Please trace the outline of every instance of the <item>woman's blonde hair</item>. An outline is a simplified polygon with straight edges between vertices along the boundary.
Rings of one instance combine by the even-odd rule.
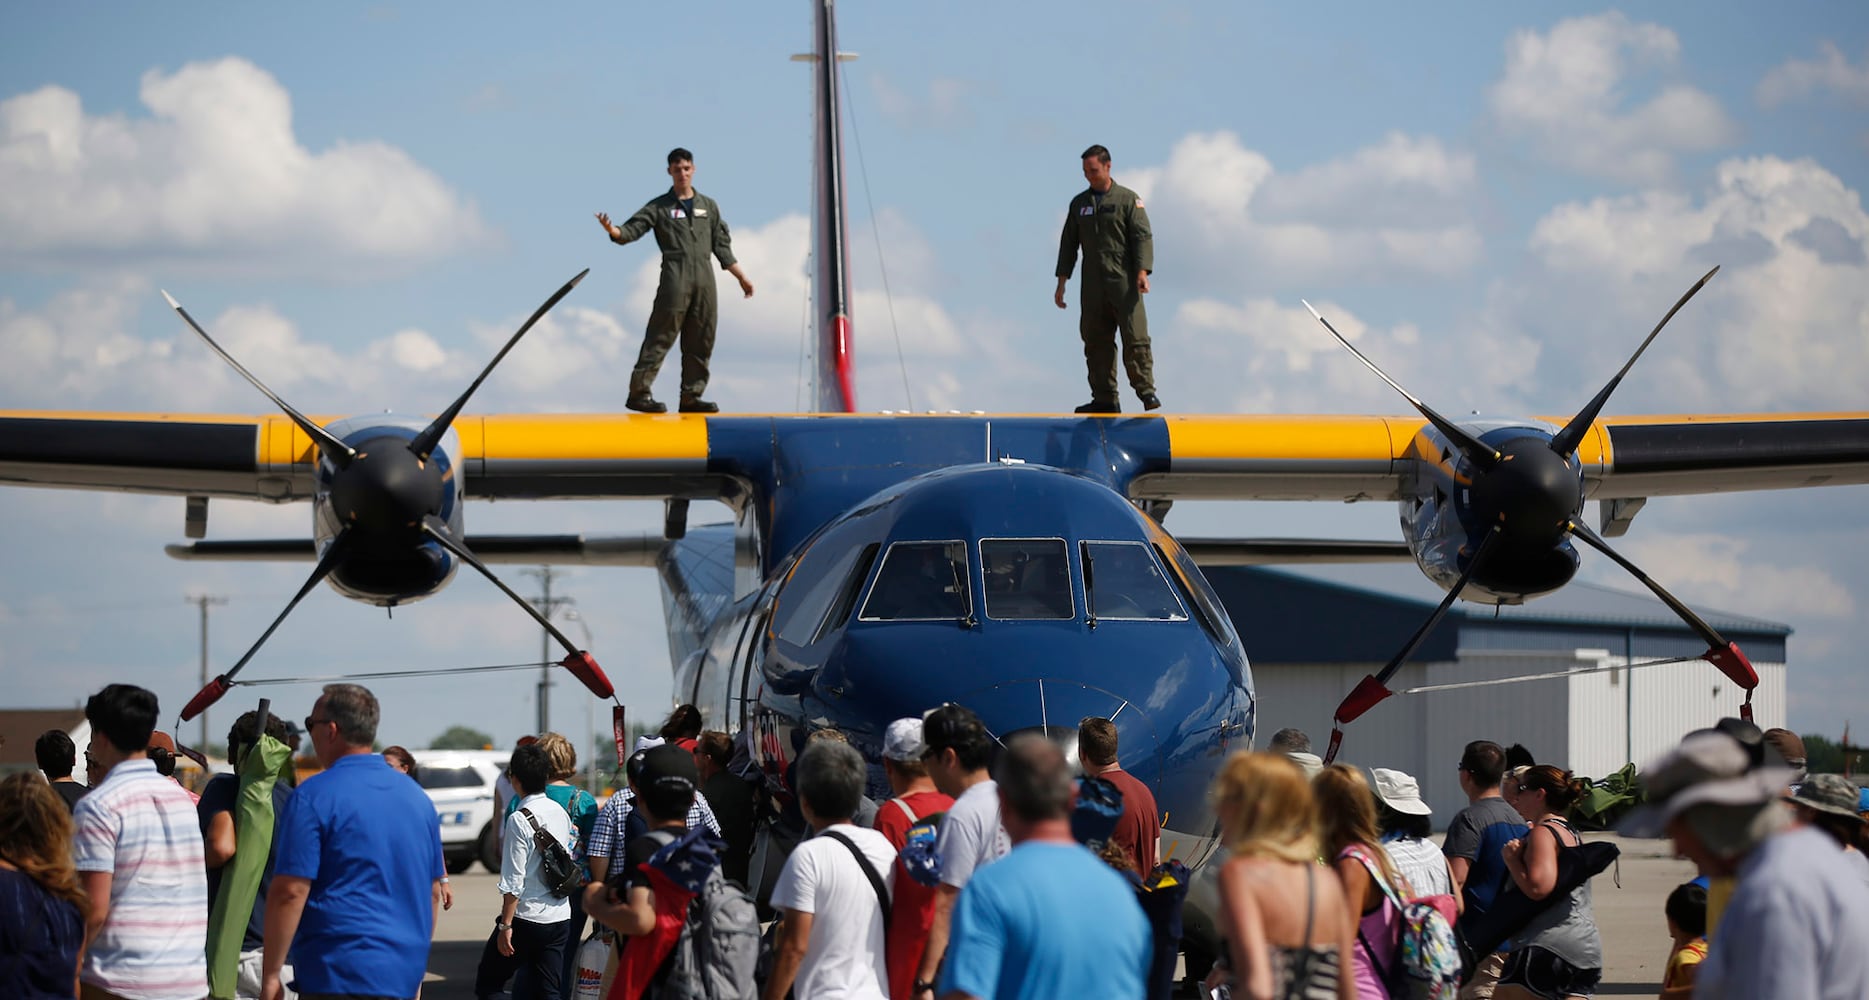
[[[76,905],[81,914],[88,913],[88,899],[79,883],[72,854],[73,825],[69,811],[62,800],[38,774],[22,770],[0,779],[0,858],[17,868],[49,893]]]
[[[1240,751],[1229,757],[1216,778],[1211,793],[1226,832],[1228,849],[1237,856],[1258,856],[1299,863],[1313,863],[1317,858],[1317,805],[1302,769],[1281,753]]]
[[[577,772],[577,756],[575,748],[565,736],[556,732],[547,732],[538,737],[537,744],[545,753],[549,763],[550,773],[549,780],[558,781],[567,779]]]
[[[1312,781],[1321,817],[1321,838],[1326,860],[1333,863],[1344,849],[1353,845],[1359,846],[1377,862],[1387,883],[1400,895],[1407,897],[1412,891],[1381,844],[1373,792],[1360,769],[1340,764],[1324,767]]]

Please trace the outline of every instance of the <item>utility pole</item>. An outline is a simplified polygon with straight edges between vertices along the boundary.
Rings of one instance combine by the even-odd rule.
[[[541,673],[537,688],[537,733],[541,734],[549,730],[549,688],[551,684],[551,669],[556,660],[551,654],[552,637],[548,631],[541,629]],[[523,571],[525,575],[537,578],[541,586],[541,596],[532,599],[531,604],[548,620],[554,616],[560,608],[572,606],[576,602],[570,597],[553,597],[552,592],[553,581],[561,577],[550,565],[541,565],[538,569]]]
[[[200,631],[200,649],[199,666],[201,687],[205,688],[209,680],[209,664],[208,641],[209,607],[227,604],[227,598],[214,595],[200,594],[185,596],[185,603],[196,604],[199,610]],[[200,736],[197,746],[204,754],[209,744],[209,731],[208,711],[204,708],[200,715]]]

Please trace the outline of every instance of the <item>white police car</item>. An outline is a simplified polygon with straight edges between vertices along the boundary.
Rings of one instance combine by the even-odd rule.
[[[510,759],[510,751],[431,750],[415,752],[418,780],[435,805],[440,823],[440,833],[447,870],[455,875],[465,871],[477,858],[492,872],[499,871],[498,836],[495,796],[495,784]]]

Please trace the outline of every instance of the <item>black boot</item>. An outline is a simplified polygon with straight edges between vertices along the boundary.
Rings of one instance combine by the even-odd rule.
[[[1074,412],[1081,414],[1116,414],[1121,413],[1120,401],[1112,400],[1104,400],[1094,399],[1089,402],[1076,407]]]
[[[639,393],[632,393],[626,400],[626,408],[639,412],[653,414],[660,414],[668,412],[666,405],[654,399],[647,391]]]
[[[719,413],[719,408],[715,403],[696,397],[684,397],[680,400],[679,411],[683,413]]]
[[[1158,396],[1153,393],[1139,395],[1139,399],[1146,411],[1158,410],[1161,406],[1161,402]]]

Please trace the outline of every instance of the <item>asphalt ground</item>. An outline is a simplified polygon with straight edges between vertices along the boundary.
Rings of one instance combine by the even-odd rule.
[[[1633,840],[1589,833],[1587,839],[1615,842],[1622,848],[1621,861],[1593,881],[1594,911],[1604,944],[1606,967],[1597,996],[1655,996],[1670,948],[1663,917],[1664,900],[1674,887],[1694,876],[1692,864],[1673,857],[1667,841]],[[452,877],[454,906],[442,913],[429,961],[429,976],[422,993],[424,1000],[473,1000],[474,971],[500,905],[495,877],[476,864],[469,872]]]

